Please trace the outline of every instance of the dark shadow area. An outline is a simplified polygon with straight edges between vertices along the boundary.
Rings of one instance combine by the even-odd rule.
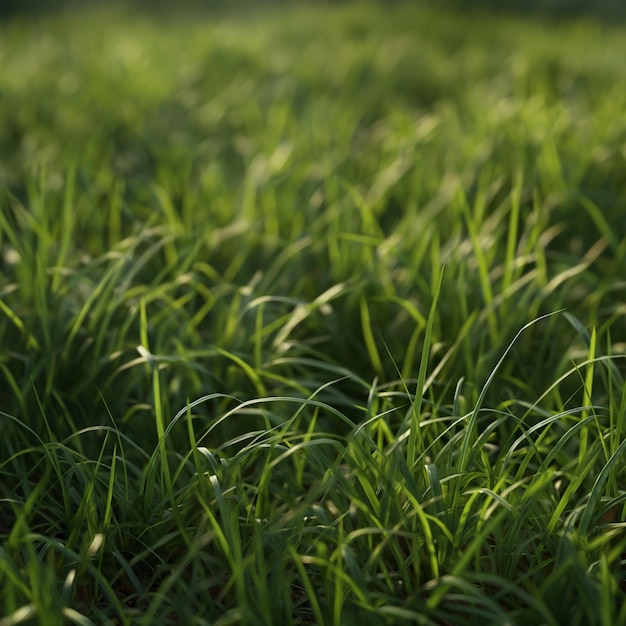
[[[579,17],[590,17],[603,21],[622,21],[626,16],[626,3],[622,0],[421,0],[422,5],[444,6],[456,11],[505,13],[515,15],[526,15],[530,14],[550,19],[565,19]],[[0,20],[7,19],[13,16],[32,16],[113,4],[117,6],[162,13],[169,13],[190,9],[247,9],[267,5],[275,6],[314,3],[309,0],[178,0],[174,3],[167,0],[120,0],[112,3],[104,0],[4,0],[0,4]],[[323,4],[329,5],[358,4],[373,4],[376,0],[322,0]],[[386,5],[415,4],[416,0],[377,0],[381,4]]]
[[[113,2],[102,0],[3,0],[0,4],[0,20],[6,19],[16,16],[34,16],[76,10],[82,10],[86,8],[112,5],[116,6],[149,11],[178,10],[178,9],[223,7],[229,4],[226,0],[179,0],[174,4],[165,0],[128,0]]]
[[[464,11],[485,11],[515,15],[534,15],[551,19],[563,19],[589,17],[603,21],[623,20],[626,16],[626,3],[620,0],[486,0],[441,0],[437,2],[428,2],[434,5],[444,5],[451,8]]]

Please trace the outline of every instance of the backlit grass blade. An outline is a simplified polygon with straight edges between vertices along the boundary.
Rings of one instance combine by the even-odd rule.
[[[439,276],[439,281],[432,296],[432,301],[426,326],[423,339],[423,344],[416,387],[415,394],[412,404],[409,437],[407,447],[407,463],[410,468],[414,465],[418,451],[423,446],[419,445],[421,441],[420,430],[420,424],[424,390],[430,354],[433,329],[436,315],[438,301],[445,269],[441,268]]]

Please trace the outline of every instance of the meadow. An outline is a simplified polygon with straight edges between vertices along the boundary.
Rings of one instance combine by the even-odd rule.
[[[359,624],[614,626],[626,623],[626,125],[625,26],[584,18],[558,21],[398,5],[349,3],[157,13],[112,9],[13,18],[0,27],[0,625]]]

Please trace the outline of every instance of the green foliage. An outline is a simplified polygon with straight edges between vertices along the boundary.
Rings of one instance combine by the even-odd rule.
[[[624,541],[626,426],[624,288],[626,241],[624,157],[626,86],[621,74],[626,45],[622,30],[582,21],[544,26],[531,20],[475,18],[402,5],[387,10],[365,4],[210,14],[190,12],[167,21],[118,8],[0,25],[0,142],[0,626],[38,621],[86,624],[236,623],[613,624],[626,623]]]

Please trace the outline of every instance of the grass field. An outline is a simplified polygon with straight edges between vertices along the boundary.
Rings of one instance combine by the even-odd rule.
[[[624,27],[580,20],[561,22],[362,4],[152,16],[113,10],[7,21],[0,30],[0,625],[359,624],[613,626],[626,624],[626,94]]]

